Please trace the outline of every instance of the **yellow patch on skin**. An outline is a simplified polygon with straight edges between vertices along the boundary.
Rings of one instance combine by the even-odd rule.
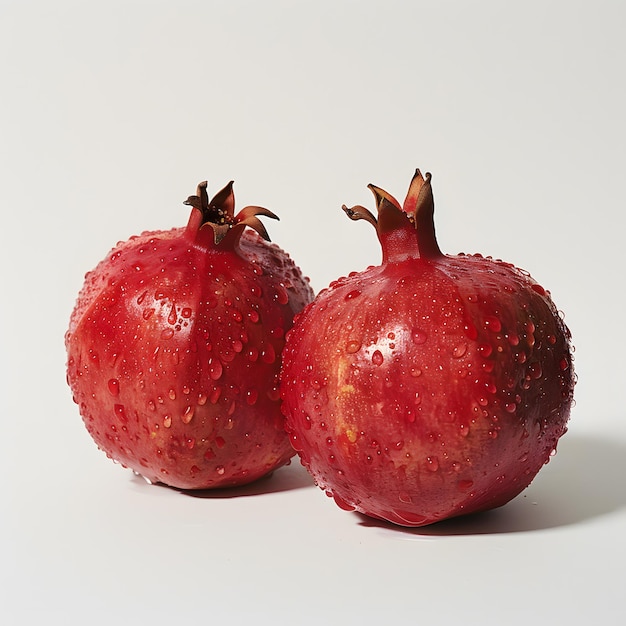
[[[353,430],[349,428],[345,430],[345,433],[347,438],[350,443],[355,443],[357,439],[357,433]]]
[[[341,386],[340,391],[342,393],[354,393],[355,389],[353,385],[351,384],[345,384]]]

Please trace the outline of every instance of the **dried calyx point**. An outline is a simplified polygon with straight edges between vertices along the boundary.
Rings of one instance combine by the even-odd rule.
[[[343,205],[342,209],[353,220],[365,219],[376,228],[385,256],[389,260],[402,260],[402,257],[414,256],[419,257],[437,257],[442,255],[436,240],[433,220],[434,210],[434,200],[431,183],[431,173],[422,174],[417,168],[402,206],[395,197],[384,190],[372,184],[367,186],[375,196],[377,216],[361,205],[350,207]],[[396,236],[402,231],[406,233],[407,230],[415,232],[415,239],[410,243],[405,239],[403,245],[397,246],[400,242]],[[416,249],[411,251],[411,244],[415,244]]]
[[[262,215],[278,220],[278,216],[267,209],[257,206],[246,206],[235,215],[234,211],[235,203],[233,188],[234,181],[230,181],[227,185],[210,199],[207,192],[207,180],[198,184],[196,194],[187,198],[183,203],[199,210],[202,216],[199,228],[209,227],[213,229],[215,243],[219,244],[230,231],[237,230],[239,236],[246,225],[255,230],[263,239],[270,241],[266,228],[257,216]]]

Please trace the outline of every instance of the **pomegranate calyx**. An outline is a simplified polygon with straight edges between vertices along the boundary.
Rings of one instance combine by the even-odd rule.
[[[358,205],[349,208],[343,204],[342,209],[353,220],[365,219],[375,227],[383,250],[383,262],[397,262],[412,258],[435,258],[443,256],[436,240],[433,217],[434,213],[434,201],[431,184],[431,174],[422,175],[419,169],[416,169],[403,205],[398,202],[395,197],[384,190],[372,184],[368,185],[375,198],[378,216],[376,217],[365,207]]]
[[[236,243],[246,226],[252,227],[265,241],[271,241],[268,233],[262,222],[258,219],[257,215],[262,215],[278,220],[278,216],[267,209],[257,206],[247,206],[234,215],[235,201],[233,188],[234,180],[230,182],[210,199],[207,192],[207,181],[203,181],[198,184],[196,194],[188,197],[184,204],[192,207],[200,212],[201,218],[199,222],[195,210],[191,215],[188,227],[197,231],[208,226],[213,230],[213,238],[215,245],[220,244],[225,237],[232,238],[232,243]]]

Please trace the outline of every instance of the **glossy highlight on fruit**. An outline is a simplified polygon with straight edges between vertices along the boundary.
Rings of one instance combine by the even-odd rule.
[[[232,182],[209,200],[205,181],[185,203],[192,207],[187,227],[143,233],[119,244],[86,276],[66,333],[67,379],[89,434],[109,457],[148,479],[186,490],[240,485],[254,480],[287,463],[294,453],[284,430],[278,387],[282,348],[294,316],[314,296],[307,280],[284,251],[271,242],[258,216],[277,217],[261,207],[246,207],[235,215]]]
[[[370,185],[376,199],[377,217],[363,206],[343,207],[349,218],[366,220],[375,227],[382,247],[382,263],[335,281],[304,309],[288,335],[283,358],[281,391],[287,430],[302,462],[318,484],[340,507],[405,526],[420,526],[456,516],[501,506],[525,489],[554,452],[569,419],[575,380],[570,334],[548,292],[523,271],[508,263],[479,255],[444,255],[435,239],[431,177],[416,170],[403,206],[383,189]]]

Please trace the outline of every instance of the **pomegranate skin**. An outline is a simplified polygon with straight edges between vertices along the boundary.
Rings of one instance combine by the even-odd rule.
[[[553,453],[569,419],[575,381],[570,334],[548,293],[526,273],[507,263],[478,255],[443,255],[430,239],[417,256],[406,241],[417,228],[413,222],[393,214],[399,221],[389,231],[380,233],[390,219],[379,214],[377,228],[383,249],[383,264],[335,281],[301,312],[288,336],[283,358],[281,391],[287,430],[302,462],[317,483],[340,507],[405,526],[421,526],[455,516],[499,507],[524,490]]]
[[[194,208],[187,228],[145,233],[118,244],[96,268],[87,274],[66,334],[67,378],[86,427],[96,444],[111,458],[153,482],[159,482],[182,489],[199,489],[246,484],[287,463],[293,454],[280,411],[278,379],[284,336],[297,312],[314,296],[307,280],[284,251],[241,225],[216,244],[211,228],[199,226],[199,212]]]

